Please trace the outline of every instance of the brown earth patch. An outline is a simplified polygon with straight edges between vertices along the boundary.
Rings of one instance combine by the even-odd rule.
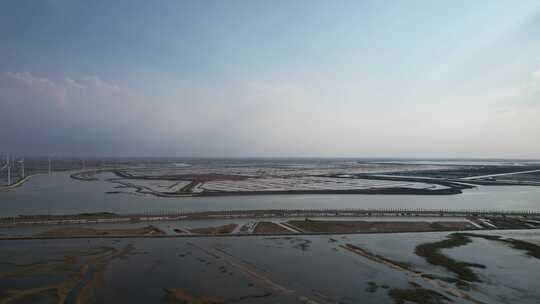
[[[272,222],[259,222],[255,228],[253,233],[268,234],[277,234],[290,233],[292,232]]]
[[[311,220],[307,219],[303,221],[295,220],[287,223],[306,232],[323,233],[344,233],[367,232],[412,232],[435,231],[461,230],[468,229],[472,229],[475,227],[470,223],[465,221],[461,222],[446,222],[442,221],[438,222],[395,221],[329,221]]]
[[[147,226],[145,227],[137,228],[115,229],[102,229],[79,227],[65,227],[53,229],[37,234],[37,236],[83,236],[106,235],[161,235],[166,233],[153,226]]]
[[[211,227],[199,228],[189,229],[190,232],[198,234],[230,234],[238,225],[233,223],[229,224],[215,227]]]

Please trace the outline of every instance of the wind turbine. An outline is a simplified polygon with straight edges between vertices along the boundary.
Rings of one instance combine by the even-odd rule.
[[[25,170],[24,157],[22,157],[22,159],[17,162],[20,164],[21,168],[21,179],[25,177]]]
[[[0,168],[0,171],[6,169],[7,167],[7,160],[6,162],[2,168]]]
[[[11,171],[10,158],[8,154],[6,157],[7,174],[8,184],[7,182],[8,187],[11,183]]]
[[[0,168],[0,171],[2,171],[7,168],[8,168],[8,157],[6,154],[6,162],[2,168]],[[8,184],[9,186],[9,183]]]

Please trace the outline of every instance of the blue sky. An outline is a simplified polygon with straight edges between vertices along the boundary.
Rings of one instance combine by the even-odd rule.
[[[536,1],[137,1],[8,1],[0,1],[0,109],[4,118],[0,122],[0,133],[12,153],[39,154],[215,156],[483,157],[511,157],[540,158],[540,51],[540,3]]]

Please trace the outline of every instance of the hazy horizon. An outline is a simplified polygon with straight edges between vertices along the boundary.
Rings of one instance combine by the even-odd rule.
[[[382,162],[387,161],[418,161],[423,162],[438,161],[442,162],[463,161],[477,161],[496,162],[505,161],[528,162],[540,162],[540,158],[511,158],[479,157],[406,157],[364,156],[359,157],[351,156],[253,156],[191,156],[155,155],[151,156],[145,155],[107,155],[71,154],[53,154],[49,155],[41,154],[27,154],[21,153],[17,154],[1,153],[0,160],[8,156],[13,160],[25,158],[26,160],[30,159],[43,160],[51,159],[52,160],[77,160],[79,161],[97,159],[143,159],[174,160],[236,160],[243,161],[247,160],[292,161],[298,160],[329,161],[335,160],[344,161],[378,161]]]
[[[0,146],[0,154],[37,155],[108,156],[243,158],[262,157],[323,158],[540,159],[540,3],[536,1],[455,1],[449,2],[411,1],[341,1],[337,3],[322,1],[113,1],[8,1],[0,2]]]

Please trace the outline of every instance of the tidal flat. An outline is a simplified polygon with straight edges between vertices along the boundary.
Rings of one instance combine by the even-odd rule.
[[[531,250],[540,242],[540,233],[535,231],[511,231],[492,234],[483,231],[481,235],[457,234],[468,240],[453,247],[436,245],[455,238],[456,234],[441,232],[386,234],[303,236],[256,236],[240,238],[221,237],[178,239],[136,238],[124,239],[80,239],[0,241],[0,303],[38,302],[47,303],[97,303],[101,302],[164,303],[529,303],[537,303],[540,298],[540,290],[535,276],[540,270],[540,261]],[[464,263],[481,263],[484,267],[471,269],[478,279],[469,281],[467,285],[460,284],[459,274],[414,251],[420,246],[436,247],[437,252],[453,260]],[[488,259],[478,253],[490,251]]]
[[[289,303],[408,303],[526,303],[539,303],[540,287],[538,282],[540,234],[537,208],[540,188],[530,165],[499,168],[482,164],[473,166],[389,164],[352,162],[287,164],[271,163],[247,164],[243,161],[239,164],[154,165],[130,164],[117,174],[111,169],[74,170],[34,176],[19,187],[0,193],[2,224],[0,246],[0,303]],[[453,195],[366,195],[350,193],[377,188],[403,189],[435,193],[453,186],[461,193]],[[518,211],[518,215],[507,213],[479,213],[479,210]],[[451,207],[458,210],[467,209],[465,213],[441,212]],[[421,213],[426,208],[436,210]],[[372,214],[373,209],[384,211]]]
[[[485,164],[474,166],[399,164],[385,164],[369,162],[327,161],[294,163],[241,161],[235,164],[216,162],[178,167],[170,163],[147,165],[137,162],[122,165],[123,171],[101,166],[85,170],[75,169],[35,175],[19,187],[0,193],[0,213],[2,217],[45,214],[58,215],[101,212],[128,213],[288,209],[408,208],[513,210],[526,211],[537,210],[537,203],[540,196],[540,182],[534,178],[514,182],[505,179],[521,175],[489,176],[494,172],[510,172],[534,169],[536,165],[522,164],[495,170],[501,166],[494,164]],[[451,195],[435,195],[441,191],[448,190],[448,179],[456,180],[451,187],[460,190]],[[486,178],[461,180],[462,174],[456,176],[452,173],[467,171],[467,178],[478,173]],[[433,193],[433,195],[420,195],[416,191]],[[366,195],[365,191],[371,193],[380,191],[379,195]],[[473,182],[475,187],[462,187]],[[274,195],[260,195],[265,193]]]

